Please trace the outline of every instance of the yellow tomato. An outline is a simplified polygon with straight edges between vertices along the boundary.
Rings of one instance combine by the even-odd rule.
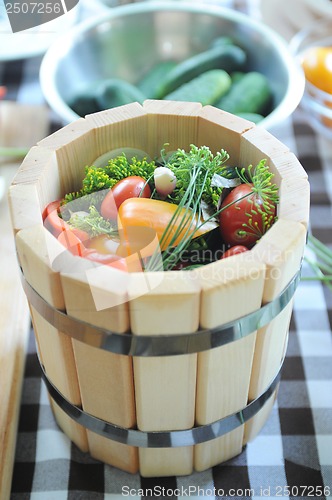
[[[332,94],[332,47],[312,47],[305,51],[302,60],[302,66],[307,80],[319,89]]]
[[[102,254],[111,254],[115,255],[117,249],[119,245],[119,242],[112,238],[108,236],[103,234],[104,235],[97,236],[93,238],[86,243],[86,246],[93,249]]]

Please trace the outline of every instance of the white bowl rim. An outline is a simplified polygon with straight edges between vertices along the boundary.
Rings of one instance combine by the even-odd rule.
[[[288,117],[297,107],[303,95],[305,84],[304,74],[300,66],[293,59],[285,40],[277,33],[262,23],[236,10],[226,7],[212,5],[194,4],[185,1],[178,3],[167,1],[152,1],[148,2],[141,2],[115,7],[92,18],[82,22],[73,28],[70,32],[58,38],[51,46],[43,57],[40,68],[40,82],[43,93],[46,99],[57,111],[59,115],[69,123],[80,118],[60,97],[56,89],[54,76],[55,64],[70,48],[74,40],[85,31],[93,29],[98,25],[121,16],[157,10],[164,10],[183,11],[220,16],[232,21],[244,22],[268,38],[278,50],[286,64],[289,72],[288,87],[285,95],[278,107],[259,123],[260,126],[268,129],[278,124]]]
[[[297,56],[301,53],[300,47],[302,43],[308,35],[313,34],[316,32],[319,34],[321,28],[327,26],[332,26],[332,21],[331,17],[326,19],[319,19],[308,26],[297,32],[291,39],[289,43],[289,50],[293,56]],[[317,39],[317,42],[312,42],[309,46],[315,46],[328,37],[325,36],[324,38]],[[332,37],[332,31],[331,33],[330,38]]]

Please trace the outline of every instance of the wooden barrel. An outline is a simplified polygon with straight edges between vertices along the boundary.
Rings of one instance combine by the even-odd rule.
[[[97,459],[131,473],[140,472],[142,476],[185,475],[204,470],[239,454],[248,440],[253,439],[263,426],[273,406],[286,347],[293,296],[298,280],[305,243],[309,209],[309,186],[306,173],[290,150],[269,133],[250,122],[209,106],[203,107],[197,103],[147,100],[142,106],[136,103],[90,115],[62,128],[33,147],[23,162],[10,188],[9,200],[19,262],[30,307],[44,379],[49,390],[52,407],[59,426],[80,449]],[[154,158],[166,142],[174,149],[181,148],[188,150],[191,144],[208,146],[214,154],[224,148],[230,155],[229,165],[245,167],[266,158],[279,190],[278,220],[251,251],[189,271],[170,271],[162,273],[124,273],[106,266],[99,266],[64,251],[63,247],[43,226],[42,213],[48,203],[80,187],[85,167],[107,151],[125,147],[140,148]]]

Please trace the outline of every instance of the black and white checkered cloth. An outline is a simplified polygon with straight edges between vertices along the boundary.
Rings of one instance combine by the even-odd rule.
[[[96,461],[78,450],[58,428],[51,411],[45,386],[42,381],[32,333],[27,356],[11,496],[11,500],[104,500],[127,497],[142,498],[146,496],[187,498],[232,498],[332,498],[332,292],[320,283],[302,281],[296,293],[288,347],[277,401],[270,417],[262,431],[238,457],[206,471],[185,477],[143,478],[138,475],[131,475]],[[316,135],[304,118],[302,111],[298,109],[289,120],[271,132],[289,147],[297,156],[308,173],[311,186],[311,229],[313,234],[332,248],[332,144],[328,140]],[[14,100],[39,103],[43,101],[38,83],[39,57],[28,60],[0,64],[1,84],[8,86],[8,97]],[[243,7],[243,2],[232,2],[237,7]],[[55,121],[54,130],[61,125]]]

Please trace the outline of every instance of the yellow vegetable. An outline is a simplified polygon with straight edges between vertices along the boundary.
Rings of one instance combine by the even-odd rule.
[[[307,49],[303,55],[302,64],[306,79],[313,85],[319,89],[328,93],[332,94],[332,47],[325,46],[323,47],[317,46]]]
[[[169,247],[177,246],[183,239],[195,233],[195,237],[202,235],[210,229],[202,227],[196,231],[197,224],[200,224],[191,211],[174,204],[162,201],[146,198],[130,198],[123,202],[119,208],[118,217],[118,223],[121,246],[118,252],[119,255],[125,253],[129,255],[135,252],[144,250],[144,255],[151,255],[159,243],[161,250],[165,250]]]

